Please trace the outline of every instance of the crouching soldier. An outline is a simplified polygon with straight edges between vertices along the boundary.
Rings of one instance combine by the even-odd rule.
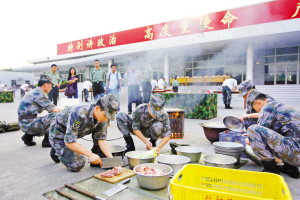
[[[250,81],[252,80],[245,80],[237,87],[239,91],[239,97],[242,96],[246,101],[246,114],[243,114],[241,118],[241,119],[243,122],[246,129],[250,126],[254,124],[257,124],[259,113],[256,112],[249,103],[249,102],[247,99],[248,95],[253,92],[257,92],[256,88],[255,90],[255,85]],[[274,101],[276,100],[267,94],[265,94],[269,101]]]
[[[18,110],[18,123],[21,130],[25,133],[22,137],[22,139],[27,146],[32,146],[37,144],[33,140],[33,136],[44,136],[44,140],[42,142],[42,147],[51,147],[49,140],[49,131],[50,125],[53,120],[58,112],[62,110],[62,108],[57,107],[51,103],[46,94],[51,91],[52,87],[52,78],[47,75],[43,75],[38,83],[38,87],[28,93],[21,101]],[[41,113],[45,110],[52,113],[42,117],[37,117],[37,114]]]
[[[118,109],[118,101],[113,95],[109,94],[98,100],[96,104],[68,107],[64,109],[56,116],[56,120],[51,124],[50,131],[50,142],[52,146],[50,154],[51,158],[57,163],[62,162],[71,172],[78,172],[84,167],[86,159],[85,156],[89,158],[90,162],[94,164],[102,165],[102,162],[99,156],[84,148],[76,140],[92,133],[92,138],[97,141],[102,151],[106,157],[113,157],[110,151],[106,140],[107,132],[107,119],[114,120],[115,118],[115,113]]]
[[[262,161],[264,168],[263,172],[270,172],[280,174],[280,172],[288,174],[291,178],[300,178],[300,173],[298,168],[300,165],[300,113],[292,108],[276,101],[270,101],[264,94],[257,92],[252,92],[248,97],[249,102],[253,109],[259,112],[258,125],[252,125],[247,129],[251,147],[254,152]],[[278,167],[275,161],[275,156],[283,161],[284,165]]]
[[[126,152],[135,150],[135,146],[132,139],[131,134],[134,134],[146,144],[146,148],[149,149],[155,147],[158,151],[169,141],[171,133],[170,130],[170,123],[168,115],[163,109],[164,104],[165,100],[161,94],[155,94],[151,96],[149,104],[142,104],[137,107],[133,113],[133,118],[126,114],[121,112],[117,113],[117,125],[119,129],[123,135],[126,142]],[[156,143],[159,137],[163,138],[160,144],[156,147]],[[146,139],[146,137],[150,138],[150,141]]]

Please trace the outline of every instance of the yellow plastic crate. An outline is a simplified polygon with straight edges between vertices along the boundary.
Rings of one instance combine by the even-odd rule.
[[[170,182],[170,186],[171,192],[170,199],[177,200],[253,200],[292,200],[292,197],[288,187],[282,176],[270,173],[255,172],[231,169],[212,167],[193,164],[187,164],[178,172],[177,172]]]

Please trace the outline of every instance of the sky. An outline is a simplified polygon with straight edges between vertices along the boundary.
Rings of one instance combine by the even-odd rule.
[[[153,24],[206,14],[249,5],[265,2],[271,0],[184,0],[180,1],[170,0],[87,0],[83,1],[75,0],[11,0],[0,2],[0,34],[1,38],[0,49],[0,69],[28,66],[28,60],[43,58],[57,55],[57,44],[90,37],[111,33]]]

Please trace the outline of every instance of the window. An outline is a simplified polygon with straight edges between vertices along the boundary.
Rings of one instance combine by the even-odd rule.
[[[16,86],[16,80],[11,80],[11,87]]]

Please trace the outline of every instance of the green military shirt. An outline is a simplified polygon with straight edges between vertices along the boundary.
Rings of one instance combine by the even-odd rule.
[[[151,66],[147,66],[144,72],[143,79],[142,80],[146,82],[151,82],[153,78],[153,72]]]
[[[138,106],[133,113],[133,120],[132,129],[135,130],[139,130],[143,131],[151,127],[154,122],[160,122],[163,124],[164,128],[163,133],[163,137],[171,136],[170,125],[169,117],[166,111],[164,111],[163,115],[154,118],[149,115],[149,111],[147,105],[148,104],[143,104],[139,106]]]
[[[48,72],[45,74],[48,75],[52,77],[52,81],[54,84],[54,86],[58,86],[57,85],[62,83],[62,79],[60,77],[58,73],[54,73],[53,75],[52,71]]]
[[[175,80],[172,82],[172,86],[179,86],[181,84],[177,81],[179,80]]]
[[[105,71],[100,68],[98,70],[95,68],[94,67],[91,71],[91,81],[93,82],[97,82],[104,81],[105,79]]]
[[[167,81],[164,82],[164,87],[167,87]]]

